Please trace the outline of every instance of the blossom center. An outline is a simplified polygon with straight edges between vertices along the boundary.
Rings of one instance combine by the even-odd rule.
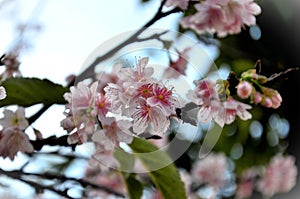
[[[100,102],[98,105],[99,108],[104,108],[105,107],[105,103],[104,102]]]
[[[156,97],[160,100],[163,100],[164,98],[165,97],[161,94],[160,94]]]

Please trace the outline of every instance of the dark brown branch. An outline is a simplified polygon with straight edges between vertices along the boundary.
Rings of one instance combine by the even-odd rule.
[[[51,107],[51,105],[43,105],[43,107],[36,113],[29,118],[28,119],[29,124],[31,124],[35,122],[43,113]]]
[[[30,141],[33,146],[35,150],[41,150],[43,146],[47,145],[50,146],[61,146],[72,147],[73,150],[75,148],[77,144],[72,144],[70,145],[67,141],[68,135],[65,135],[61,137],[51,136],[42,140],[32,140]]]

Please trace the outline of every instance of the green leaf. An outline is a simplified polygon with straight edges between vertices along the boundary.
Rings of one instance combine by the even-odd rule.
[[[143,191],[143,185],[137,180],[136,179],[134,174],[128,173],[133,170],[135,159],[134,155],[128,153],[119,148],[115,148],[114,157],[119,161],[120,165],[120,171],[124,179],[126,186],[128,195],[130,199],[140,199],[142,195]]]
[[[119,161],[120,165],[120,170],[124,172],[130,172],[132,171],[134,166],[135,158],[133,155],[126,152],[119,148],[115,148],[114,154],[115,158]]]
[[[184,185],[180,177],[179,173],[170,157],[164,152],[160,150],[154,145],[147,141],[143,139],[138,138],[134,138],[133,142],[129,145],[133,151],[136,157],[140,159],[143,164],[149,172],[149,174],[155,186],[160,191],[162,196],[166,199],[174,198],[179,199],[185,199],[186,195]]]
[[[131,174],[126,177],[126,174],[128,173],[122,172],[123,175],[125,180],[128,193],[129,198],[132,199],[140,199],[142,197],[143,191],[143,186],[140,181],[136,180],[135,175],[133,174]]]
[[[3,100],[0,101],[0,107],[11,105],[18,105],[26,107],[37,104],[44,104],[48,105],[55,104],[65,104],[66,102],[63,96],[64,93],[69,91],[69,89],[58,84],[56,84],[46,79],[30,78],[9,78],[1,84],[5,87],[7,93],[7,97]]]

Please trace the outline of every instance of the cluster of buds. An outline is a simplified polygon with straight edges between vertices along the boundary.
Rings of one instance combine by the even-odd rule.
[[[251,102],[256,104],[260,104],[265,107],[277,109],[281,104],[282,100],[281,96],[278,91],[264,86],[262,85],[268,82],[268,78],[265,76],[257,74],[255,69],[252,69],[245,72],[241,74],[241,79],[237,87],[237,94],[240,98],[245,99],[250,98]]]

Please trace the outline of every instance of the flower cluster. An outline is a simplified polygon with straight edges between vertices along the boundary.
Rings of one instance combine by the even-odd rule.
[[[290,156],[275,155],[267,166],[255,167],[245,170],[240,177],[234,178],[236,177],[232,172],[229,165],[229,159],[222,153],[212,153],[203,159],[198,160],[194,163],[190,173],[189,173],[184,170],[180,170],[181,179],[185,184],[186,191],[188,194],[189,198],[219,198],[225,189],[231,187],[231,188],[236,187],[235,194],[235,198],[241,199],[250,198],[254,190],[258,191],[263,195],[267,197],[271,197],[275,194],[280,193],[287,193],[296,185],[297,169],[294,157]],[[201,190],[207,190],[202,193]]]
[[[240,98],[245,99],[250,98],[252,103],[259,104],[268,108],[272,108],[276,109],[281,105],[282,99],[280,94],[275,90],[261,85],[268,81],[267,77],[257,74],[255,69],[250,69],[242,74],[241,76],[241,80],[237,87],[237,94]]]
[[[24,153],[27,152],[33,152],[33,147],[29,140],[29,137],[24,132],[24,130],[29,126],[28,122],[25,117],[25,112],[24,108],[20,107],[21,108],[18,108],[16,112],[14,112],[10,110],[4,110],[4,118],[0,119],[0,124],[1,124],[3,128],[0,132],[0,154],[3,158],[8,157],[13,161],[15,156],[19,151]]]
[[[169,117],[176,114],[175,109],[183,106],[182,100],[174,94],[173,88],[169,88],[163,83],[152,77],[154,70],[152,67],[146,67],[149,58],[141,58],[138,62],[135,68],[122,68],[119,73],[119,81],[115,84],[108,84],[108,86],[104,88],[108,101],[112,104],[112,113],[118,113],[130,118],[133,120],[133,132],[136,134],[140,134],[146,131],[156,134],[160,134],[166,132],[170,125]]]
[[[281,155],[276,155],[271,159],[270,163],[266,167],[256,168],[251,168],[245,171],[242,175],[238,185],[236,194],[237,198],[250,198],[252,194],[255,189],[260,192],[267,197],[271,197],[275,194],[282,193],[286,193],[290,191],[296,184],[296,180],[298,172],[295,163],[295,158],[291,156],[287,156],[285,157]]]
[[[235,34],[239,33],[244,25],[250,26],[256,24],[256,20],[255,16],[261,13],[261,8],[252,0],[205,0],[194,4],[194,8],[196,9],[196,13],[192,15],[184,17],[180,22],[183,28],[189,28],[200,34],[207,32],[212,33],[216,33],[220,37],[224,37],[228,34]],[[166,2],[166,6],[173,6],[181,8],[183,10],[187,10],[188,8],[189,1],[181,0],[169,0]]]
[[[271,160],[270,164],[264,170],[262,179],[258,182],[258,190],[260,191],[266,196],[270,197],[278,193],[285,193],[290,191],[296,184],[296,179],[298,172],[297,173],[297,168],[295,165],[295,161],[294,157],[290,156],[284,157],[282,155],[278,155],[274,157]]]
[[[161,82],[151,76],[155,70],[151,67],[146,67],[149,58],[142,58],[137,62],[136,67],[128,68],[121,68],[118,72],[118,78],[115,83],[109,83],[104,87],[97,82],[87,85],[80,81],[77,86],[70,87],[70,92],[63,95],[68,102],[66,106],[66,117],[61,123],[62,127],[69,132],[68,142],[73,144],[86,142],[90,138],[95,144],[96,150],[95,155],[98,160],[107,159],[110,155],[112,165],[114,163],[112,150],[122,142],[127,143],[131,143],[134,135],[138,135],[145,132],[156,134],[163,133],[167,131],[170,125],[170,121],[169,117],[176,115],[175,109],[183,106],[182,100],[174,93],[173,88],[169,88]],[[107,166],[113,166],[108,163]]]
[[[200,107],[197,116],[197,121],[204,123],[208,123],[213,120],[222,127],[226,124],[230,124],[235,121],[237,116],[243,120],[247,120],[251,118],[251,114],[246,110],[251,108],[251,106],[243,103],[236,100],[230,96],[224,100],[222,96],[225,92],[222,80],[217,83],[211,81],[207,79],[203,80],[197,81],[194,82],[196,86],[194,90],[190,90],[188,94],[188,98],[194,103]]]

